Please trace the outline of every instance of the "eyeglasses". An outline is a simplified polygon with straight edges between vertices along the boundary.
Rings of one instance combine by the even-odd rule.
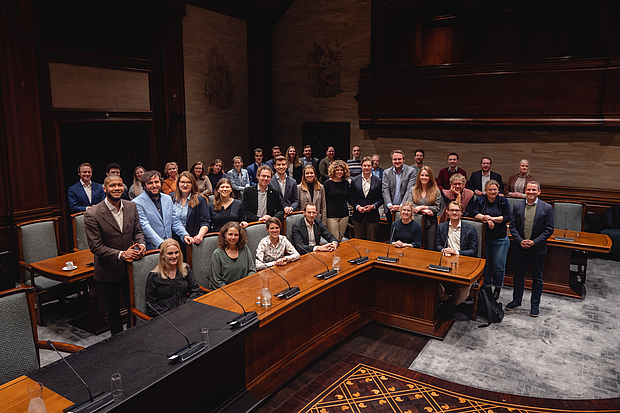
[[[180,180],[179,185],[185,186],[187,186],[191,185],[191,181],[181,181]]]

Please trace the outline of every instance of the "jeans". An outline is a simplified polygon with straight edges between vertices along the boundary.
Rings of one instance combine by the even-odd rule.
[[[545,258],[546,254],[534,254],[531,250],[522,248],[518,246],[514,249],[515,273],[513,283],[514,287],[513,294],[513,301],[521,304],[523,294],[525,273],[528,259],[531,263],[532,286],[531,303],[531,308],[538,308],[543,288],[543,271]]]
[[[98,281],[98,286],[105,303],[107,319],[111,334],[114,335],[123,331],[123,324],[121,314],[121,306],[120,297],[122,293],[125,305],[128,309],[130,305],[130,300],[129,281],[126,275],[121,281],[105,282]]]
[[[505,268],[507,256],[510,245],[510,241],[507,235],[505,238],[497,239],[486,239],[484,254],[486,261],[484,273],[484,285],[493,285],[497,287],[502,287],[505,275]]]

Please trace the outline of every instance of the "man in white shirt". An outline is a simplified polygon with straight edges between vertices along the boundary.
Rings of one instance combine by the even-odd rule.
[[[297,182],[291,177],[286,174],[287,168],[287,162],[285,156],[279,156],[275,158],[275,167],[276,173],[270,183],[270,187],[277,190],[280,195],[283,209],[285,214],[289,214],[298,209],[299,204],[298,197]]]
[[[83,163],[78,168],[78,174],[80,177],[80,181],[68,188],[68,194],[69,206],[72,213],[82,212],[99,203],[105,198],[105,194],[102,185],[91,181],[93,168],[90,163]]]
[[[304,213],[304,219],[299,220],[293,224],[291,238],[294,246],[301,255],[314,251],[334,251],[338,245],[336,238],[332,235],[324,224],[318,219],[316,219],[317,213],[316,206],[311,203],[307,204]],[[320,246],[321,237],[325,239],[328,243]]]

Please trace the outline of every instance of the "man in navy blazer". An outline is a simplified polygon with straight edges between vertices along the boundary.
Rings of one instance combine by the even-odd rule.
[[[539,307],[543,286],[543,271],[545,258],[547,250],[547,239],[554,233],[554,219],[552,207],[538,198],[540,192],[540,184],[536,181],[527,182],[525,191],[527,199],[514,205],[510,225],[510,229],[513,239],[514,250],[515,272],[513,283],[513,300],[506,305],[506,309],[511,310],[521,306],[524,287],[524,281],[527,261],[531,261],[532,288],[530,316],[535,317],[539,316]]]
[[[488,157],[484,157],[481,161],[481,170],[473,172],[470,177],[467,188],[474,191],[475,195],[479,196],[484,195],[484,187],[485,183],[489,180],[494,180],[498,182],[499,186],[499,195],[504,197],[503,190],[503,184],[501,175],[497,173],[490,170],[492,164],[492,160]]]
[[[448,206],[449,221],[439,224],[437,232],[436,246],[436,250],[447,256],[460,255],[476,257],[478,253],[478,238],[476,230],[473,226],[461,220],[464,210],[462,204],[458,201],[451,201]],[[466,300],[469,295],[471,285],[457,285],[456,290],[451,297],[446,293],[445,288],[441,284],[440,297],[440,314],[444,316],[448,314],[454,307]]]
[[[258,169],[257,175],[258,179],[258,185],[252,186],[248,188],[244,191],[243,204],[246,214],[247,222],[260,221],[266,222],[269,218],[274,217],[283,220],[284,215],[281,198],[277,190],[270,187],[272,175],[272,169],[265,165],[261,165]],[[265,204],[261,210],[259,194],[265,196]]]
[[[278,191],[281,199],[283,209],[285,214],[289,214],[298,209],[299,205],[297,184],[296,180],[286,175],[287,167],[287,162],[285,156],[277,156],[275,159],[275,167],[276,173],[271,180],[269,186]]]
[[[371,172],[374,176],[378,177],[381,182],[383,178],[384,169],[379,166],[380,164],[380,155],[376,154],[373,154],[371,158],[372,162],[372,168]]]
[[[365,239],[375,241],[380,218],[378,208],[383,204],[382,183],[380,179],[372,174],[372,158],[366,155],[361,162],[362,174],[352,178],[348,194],[348,202],[354,208],[353,217],[353,225],[356,238]]]
[[[141,226],[146,237],[148,250],[158,249],[165,239],[172,237],[172,230],[187,244],[192,244],[192,239],[181,222],[180,218],[174,211],[172,200],[170,196],[161,192],[161,177],[158,171],[148,171],[143,175],[141,180],[144,188],[144,192],[132,200],[137,206]]]
[[[92,166],[88,163],[83,163],[78,168],[78,174],[80,177],[80,181],[68,188],[68,194],[69,206],[72,213],[76,213],[85,211],[89,208],[103,201],[105,197],[105,193],[102,185],[91,181],[92,175]]]
[[[315,204],[308,203],[303,213],[304,217],[293,224],[291,236],[293,245],[301,255],[307,254],[308,252],[319,251],[333,251],[337,248],[338,244],[337,240],[320,220],[316,219],[317,213]],[[328,243],[320,246],[320,238],[324,238]],[[313,235],[311,240],[310,234]]]

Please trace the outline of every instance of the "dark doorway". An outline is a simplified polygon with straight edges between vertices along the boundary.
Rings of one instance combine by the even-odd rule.
[[[325,157],[325,153],[328,147],[331,146],[335,147],[336,158],[347,160],[350,153],[349,147],[350,143],[350,122],[302,122],[302,147],[308,145],[312,145],[313,156],[320,159]]]

